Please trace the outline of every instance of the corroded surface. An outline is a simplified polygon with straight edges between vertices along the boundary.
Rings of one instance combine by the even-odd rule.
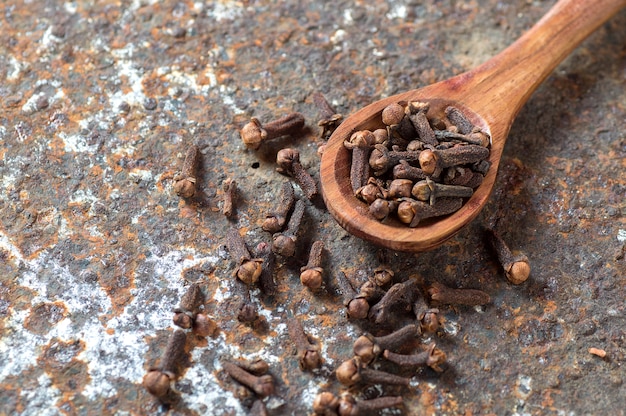
[[[270,238],[261,228],[264,212],[272,207],[284,177],[275,172],[273,159],[280,146],[298,147],[304,166],[315,174],[318,164],[317,114],[311,94],[319,90],[345,115],[378,98],[449,77],[475,66],[501,50],[546,12],[553,2],[476,0],[472,1],[276,2],[181,2],[168,1],[0,2],[0,259],[0,414],[152,414],[166,411],[141,386],[142,376],[158,359],[172,330],[171,312],[191,281],[201,283],[208,297],[206,312],[219,323],[220,333],[214,338],[189,340],[191,364],[176,385],[183,399],[171,411],[176,414],[245,414],[249,400],[239,400],[239,387],[220,370],[220,357],[264,357],[277,381],[277,392],[267,403],[273,414],[304,414],[321,388],[340,391],[332,373],[337,364],[350,357],[352,341],[369,326],[347,321],[333,285],[314,295],[300,285],[298,277],[312,239],[323,239],[329,251],[325,264],[327,275],[377,267],[376,248],[343,232],[319,203],[307,203],[305,227],[309,230],[294,261],[279,264],[277,295],[266,298],[256,289],[251,296],[261,309],[262,323],[248,327],[235,320],[231,261],[222,241],[229,222],[220,212],[223,181],[230,177],[238,182],[239,194],[234,220],[251,247]],[[416,375],[410,390],[383,389],[386,394],[404,394],[407,414],[558,413],[620,414],[626,408],[623,365],[626,359],[625,275],[626,213],[626,114],[625,75],[626,13],[621,13],[587,40],[546,81],[522,111],[512,130],[491,203],[473,224],[439,250],[420,255],[394,254],[391,261],[397,277],[418,273],[427,281],[441,281],[456,287],[482,288],[493,297],[485,308],[445,308],[445,333],[433,338],[450,359],[444,374],[425,371]],[[303,112],[309,129],[298,138],[280,140],[255,152],[245,150],[237,131],[252,115],[267,121],[291,110]],[[480,234],[481,223],[494,226],[510,244],[528,254],[533,268],[530,280],[519,287],[508,284]],[[325,366],[317,373],[301,373],[284,323],[291,314],[299,315],[305,328],[321,345]],[[190,142],[198,143],[202,154],[198,185],[203,194],[188,204],[173,196],[173,180]],[[606,350],[605,359],[587,353],[590,346]]]

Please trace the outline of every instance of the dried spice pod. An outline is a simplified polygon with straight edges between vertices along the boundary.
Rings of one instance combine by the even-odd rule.
[[[360,357],[362,362],[366,365],[369,364],[385,350],[390,350],[394,351],[401,347],[410,341],[417,338],[420,334],[420,328],[414,324],[410,324],[385,336],[375,337],[370,334],[366,334],[359,337],[353,344],[353,351],[356,356]]]
[[[520,254],[514,255],[505,242],[494,230],[486,229],[488,239],[492,247],[497,254],[498,258],[508,280],[514,284],[520,284],[526,281],[530,274],[531,268],[527,256]]]
[[[194,145],[190,145],[187,149],[181,173],[174,177],[175,182],[173,188],[178,196],[185,199],[192,198],[196,192],[197,173],[196,172],[199,160],[200,152],[198,146]]]
[[[490,296],[484,291],[473,289],[456,289],[448,287],[443,284],[438,282],[433,282],[427,290],[427,292],[431,300],[444,304],[476,306],[486,304],[491,301]]]
[[[287,148],[279,151],[277,155],[276,161],[278,165],[277,171],[290,176],[293,177],[304,193],[310,201],[318,195],[318,190],[316,182],[308,172],[304,168],[300,162],[300,154],[298,150],[291,148]]]
[[[274,139],[283,136],[292,134],[297,132],[303,128],[305,121],[304,116],[300,113],[294,112],[270,122],[263,124],[256,118],[252,117],[250,122],[241,129],[240,134],[243,142],[247,148],[257,150],[265,141]]]

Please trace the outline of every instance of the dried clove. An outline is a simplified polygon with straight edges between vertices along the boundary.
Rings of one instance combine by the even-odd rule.
[[[237,189],[237,185],[236,180],[232,179],[224,182],[223,187],[224,194],[223,201],[222,212],[228,219],[232,218],[234,211],[234,202],[236,195]]]
[[[250,323],[256,321],[258,317],[258,313],[257,308],[251,299],[249,286],[237,279],[233,283],[233,291],[236,297],[240,299],[237,315],[237,321],[245,323]]]
[[[320,367],[322,363],[322,359],[318,347],[310,342],[304,330],[300,321],[295,317],[288,320],[287,323],[288,332],[291,339],[294,343],[297,349],[297,354],[300,367],[303,370],[312,370]]]
[[[258,376],[266,374],[269,370],[269,366],[267,362],[261,358],[256,358],[251,361],[238,360],[235,364],[246,371],[254,375]]]
[[[408,342],[416,338],[420,335],[420,328],[414,324],[409,324],[402,328],[385,336],[375,337],[370,334],[366,334],[359,337],[353,344],[353,351],[356,356],[360,357],[365,366],[369,364],[385,350],[390,350],[394,351],[406,344]]]
[[[387,251],[383,250],[378,250],[377,255],[380,265],[374,270],[374,274],[372,280],[376,285],[380,287],[384,287],[391,283],[393,279],[394,275],[394,271],[390,267],[388,255]]]
[[[234,273],[241,281],[249,285],[255,283],[258,279],[262,270],[262,259],[252,259],[244,241],[237,229],[231,227],[227,232],[226,239],[226,243],[232,259],[236,262],[237,266]]]
[[[433,282],[427,290],[427,292],[431,300],[436,301],[443,304],[462,305],[474,306],[486,304],[490,302],[490,296],[484,291],[473,289],[456,289],[448,287],[443,284],[438,282]]]
[[[353,191],[356,193],[359,189],[367,184],[369,175],[369,164],[368,160],[370,152],[375,143],[376,138],[372,132],[368,130],[361,130],[352,134],[349,140],[344,141],[344,147],[352,151],[352,157],[350,177]]]
[[[273,233],[278,232],[282,230],[287,220],[287,218],[296,200],[294,190],[292,185],[288,180],[282,184],[278,203],[273,212],[267,214],[262,226],[263,230]]]
[[[253,117],[250,122],[243,127],[240,132],[241,137],[247,148],[257,150],[264,141],[273,139],[279,137],[292,134],[302,129],[305,122],[304,116],[300,113],[294,112],[283,117],[263,125],[258,119]]]
[[[356,196],[369,204],[373,203],[375,199],[382,198],[386,198],[388,194],[387,190],[385,188],[383,183],[376,178],[370,177],[367,184],[359,189],[355,192],[355,196]]]
[[[446,355],[442,350],[438,349],[434,343],[432,343],[427,350],[417,354],[409,355],[398,354],[388,350],[383,351],[383,357],[388,360],[403,367],[416,366],[428,366],[437,372],[441,372],[444,370],[439,366],[446,362]]]
[[[335,111],[323,95],[319,92],[315,92],[312,97],[314,104],[320,109],[320,119],[317,125],[323,128],[320,134],[320,139],[327,139],[334,131],[343,119],[343,116]]]
[[[180,370],[183,364],[185,356],[186,333],[182,330],[175,330],[170,336],[165,350],[158,366],[150,369],[143,379],[143,385],[149,393],[163,400],[169,401],[174,394],[171,390],[171,382],[175,380],[180,374]]]
[[[340,271],[337,275],[336,280],[343,298],[343,303],[347,309],[348,317],[354,319],[363,319],[367,317],[369,309],[369,304],[367,300],[361,297],[357,297],[357,293],[351,284],[344,272]]]
[[[439,309],[428,307],[425,300],[422,296],[417,296],[412,306],[413,312],[420,326],[421,333],[434,333],[440,328]]]
[[[506,276],[509,281],[514,284],[520,284],[527,280],[530,274],[531,268],[527,256],[520,254],[514,255],[502,238],[491,229],[486,229],[487,236],[490,243],[496,253],[500,263],[504,270]]]
[[[301,200],[297,200],[286,230],[282,233],[273,234],[272,251],[275,253],[284,257],[290,257],[294,256],[300,227],[305,211],[305,203]]]
[[[214,335],[217,330],[217,324],[205,314],[200,312],[200,308],[204,303],[204,295],[198,284],[192,284],[187,291],[182,297],[178,308],[174,309],[173,323],[178,326],[185,329],[192,328],[192,332],[197,335],[203,337]]]
[[[409,140],[416,135],[415,129],[407,116],[406,118],[405,107],[397,103],[393,103],[384,108],[381,115],[382,121],[388,128],[388,134],[391,144],[401,144]]]
[[[371,415],[381,410],[395,407],[399,407],[403,405],[403,398],[400,396],[386,396],[365,400],[356,400],[352,394],[348,393],[344,393],[339,401],[338,410],[338,416],[362,416]]]
[[[267,375],[256,376],[248,372],[234,363],[225,360],[222,364],[223,369],[232,378],[243,385],[249,388],[258,396],[262,398],[272,395],[275,390],[273,376],[265,374]]]
[[[446,215],[455,212],[461,207],[463,202],[461,198],[442,198],[434,205],[408,198],[404,198],[399,204],[397,209],[398,219],[402,222],[409,225],[409,227],[415,227],[424,219]]]
[[[338,381],[342,384],[348,387],[352,386],[358,383],[374,384],[379,383],[383,384],[408,386],[410,382],[410,379],[382,371],[364,368],[359,357],[353,357],[339,365],[335,372]]]
[[[318,240],[313,243],[311,248],[307,265],[301,268],[300,280],[302,284],[312,290],[317,290],[322,286],[323,280],[323,275],[324,271],[322,267],[322,256],[324,249],[324,243]]]
[[[178,308],[174,309],[173,323],[178,326],[185,329],[191,328],[196,316],[204,302],[204,295],[199,284],[192,284],[182,297]]]
[[[276,161],[278,165],[277,171],[290,176],[294,178],[304,193],[306,197],[310,200],[317,196],[318,192],[317,184],[310,174],[303,167],[300,162],[300,154],[298,150],[291,148],[281,149],[277,154],[277,158]]]
[[[368,316],[369,319],[380,325],[390,325],[394,320],[394,314],[401,311],[410,311],[413,303],[418,293],[418,279],[409,278],[405,282],[394,284],[376,304],[371,307]]]
[[[271,296],[275,294],[278,286],[274,280],[274,273],[276,265],[276,258],[271,246],[272,245],[265,242],[260,242],[257,246],[255,254],[257,258],[261,259],[263,261],[261,273],[258,280],[260,289],[265,295]]]
[[[315,415],[324,416],[337,416],[338,414],[339,399],[331,392],[322,392],[317,394],[314,400],[312,405]]]
[[[175,192],[179,197],[187,199],[193,197],[196,191],[196,172],[200,154],[198,146],[194,145],[190,145],[187,150],[181,172],[174,177],[175,182],[173,187]]]

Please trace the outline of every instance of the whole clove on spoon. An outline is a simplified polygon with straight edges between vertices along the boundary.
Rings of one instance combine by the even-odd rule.
[[[626,0],[559,0],[542,19],[510,46],[477,68],[449,79],[374,102],[347,118],[330,137],[322,156],[320,182],[328,209],[341,226],[354,235],[382,246],[401,251],[418,252],[434,249],[456,234],[476,217],[487,202],[493,188],[501,156],[509,131],[517,114],[536,89],[561,61],[588,36],[626,5]],[[429,103],[428,118],[445,118],[445,108],[452,106],[458,108],[476,126],[491,137],[490,153],[487,160],[492,164],[482,183],[460,209],[450,215],[421,223],[414,228],[410,228],[393,219],[381,222],[370,215],[367,205],[356,197],[350,179],[351,153],[344,145],[356,131],[373,130],[382,128],[381,113],[389,104],[414,101]]]

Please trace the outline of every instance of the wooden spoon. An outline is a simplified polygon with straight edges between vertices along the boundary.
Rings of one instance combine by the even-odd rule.
[[[413,252],[426,251],[437,247],[453,236],[476,217],[487,201],[494,184],[504,145],[513,121],[521,108],[540,84],[567,55],[590,34],[626,5],[626,0],[561,0],[535,25],[508,48],[473,70],[423,88],[406,92],[374,102],[347,118],[330,137],[322,156],[320,177],[323,194],[328,209],[342,227],[355,236],[395,250]],[[355,197],[350,183],[351,152],[342,145],[356,131],[366,129],[372,130],[382,127],[381,112],[389,104],[416,100],[430,103],[429,117],[443,114],[445,107],[453,105],[461,109],[473,123],[491,136],[490,161],[491,167],[480,186],[469,200],[456,212],[446,217],[411,228],[393,219],[387,219],[383,224],[369,215],[367,205]]]

